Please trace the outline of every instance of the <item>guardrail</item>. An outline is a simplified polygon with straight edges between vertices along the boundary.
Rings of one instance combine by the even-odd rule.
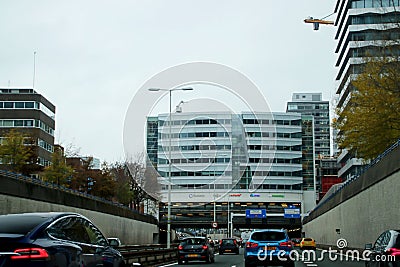
[[[132,245],[130,246],[121,246],[117,248],[125,258],[125,262],[128,266],[132,266],[137,265],[146,267],[147,266],[156,266],[159,264],[171,263],[177,261],[177,247],[173,246],[169,249],[164,246],[166,245]]]
[[[132,209],[120,203],[112,201],[80,191],[68,188],[64,186],[49,182],[43,181],[43,180],[27,176],[9,171],[5,170],[0,170],[0,175],[19,180],[29,183],[36,184],[45,187],[62,191],[70,193],[79,196],[88,198],[93,200],[98,201],[105,203],[124,209],[128,210],[134,213],[149,217],[154,218],[154,216],[142,213],[134,209]]]
[[[395,149],[400,146],[400,139],[398,139],[398,140],[368,164],[363,167],[358,174],[354,176],[342,183],[338,189],[329,196],[327,198],[323,198],[318,204],[311,212],[312,213],[316,211],[323,206],[323,204],[327,202],[338,194],[345,188],[355,181],[370,168],[378,163],[384,158],[391,152]]]

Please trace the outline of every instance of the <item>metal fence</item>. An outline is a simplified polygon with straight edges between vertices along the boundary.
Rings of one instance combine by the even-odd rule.
[[[356,180],[370,168],[378,163],[384,158],[391,152],[395,149],[400,146],[400,139],[399,139],[387,149],[373,160],[367,165],[364,166],[358,174],[348,179],[340,185],[336,191],[326,198],[321,200],[312,212],[316,211],[318,209],[325,203],[341,192],[341,191]]]
[[[84,197],[97,201],[105,203],[125,209],[131,211],[131,212],[154,218],[155,217],[147,214],[140,213],[138,210],[132,209],[120,203],[111,201],[104,198],[99,197],[76,190],[68,188],[64,186],[49,182],[47,182],[37,178],[31,177],[16,173],[5,170],[0,170],[0,175],[10,178],[21,180],[28,183],[32,183],[35,184],[49,188],[58,190],[66,192],[83,197]]]

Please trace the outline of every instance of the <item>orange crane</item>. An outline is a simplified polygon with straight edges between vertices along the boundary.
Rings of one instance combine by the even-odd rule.
[[[319,25],[322,24],[330,25],[334,25],[334,21],[323,20],[325,18],[333,14],[333,13],[329,15],[321,19],[315,19],[312,17],[310,17],[304,20],[305,23],[312,23],[314,27],[313,26],[314,30],[318,30],[319,29]]]

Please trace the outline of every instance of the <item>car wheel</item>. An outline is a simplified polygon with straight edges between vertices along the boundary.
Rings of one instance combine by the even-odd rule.
[[[211,263],[215,263],[215,255],[213,255],[211,259]]]
[[[178,260],[178,264],[181,265],[183,264],[183,261],[182,260]]]
[[[254,265],[250,264],[245,262],[245,267],[254,267]]]
[[[221,255],[223,255],[223,252],[221,251],[218,253]]]
[[[292,261],[288,261],[290,262],[287,262],[285,266],[288,267],[295,267],[295,263]]]

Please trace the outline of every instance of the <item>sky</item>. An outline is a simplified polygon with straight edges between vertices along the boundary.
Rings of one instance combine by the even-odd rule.
[[[261,0],[242,1],[228,0],[118,0],[114,1],[88,0],[61,1],[57,0],[1,0],[0,8],[0,88],[33,88],[56,106],[56,123],[55,142],[67,146],[73,145],[84,156],[93,156],[109,163],[124,160],[124,123],[132,100],[147,81],[159,73],[172,67],[193,62],[210,62],[223,65],[242,73],[256,85],[265,97],[272,111],[285,112],[287,103],[295,92],[322,92],[324,100],[331,100],[335,95],[336,55],[334,51],[336,44],[334,37],[335,26],[321,25],[319,31],[314,31],[312,25],[302,22],[307,17],[321,18],[333,13],[336,0],[296,0],[283,1]],[[183,105],[183,109],[195,100],[206,98],[226,102],[226,96],[208,86],[194,84],[192,92],[183,92],[173,96],[173,108],[181,101],[189,101]],[[155,112],[168,112],[168,102],[159,101]],[[326,19],[335,20],[335,13]]]

